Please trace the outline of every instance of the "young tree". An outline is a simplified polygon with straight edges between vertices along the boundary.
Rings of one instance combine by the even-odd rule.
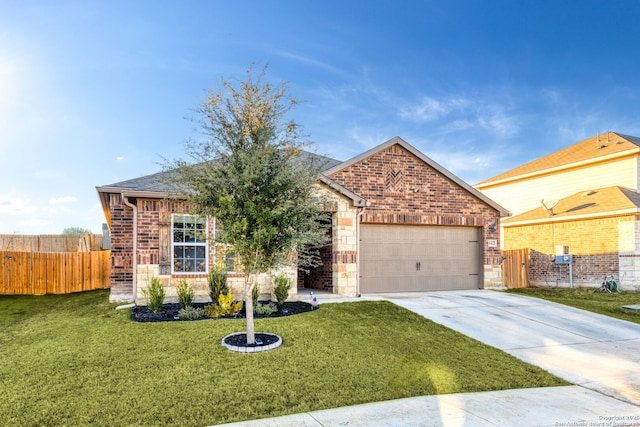
[[[73,235],[80,234],[91,233],[91,231],[87,229],[85,229],[81,227],[67,227],[69,228],[65,228],[62,232],[63,235]]]
[[[299,266],[308,266],[318,264],[317,248],[326,242],[326,233],[322,225],[323,216],[319,194],[314,187],[322,166],[316,158],[301,150],[307,145],[298,125],[293,121],[287,120],[286,116],[296,104],[296,100],[288,96],[286,82],[275,86],[265,81],[266,66],[257,72],[253,66],[247,70],[246,81],[223,80],[218,90],[211,91],[197,110],[204,139],[187,143],[187,153],[190,161],[178,160],[170,164],[175,187],[195,210],[197,214],[213,216],[223,226],[218,241],[233,245],[245,277],[243,295],[246,312],[247,343],[255,343],[252,294],[258,276],[289,262],[297,256]]]

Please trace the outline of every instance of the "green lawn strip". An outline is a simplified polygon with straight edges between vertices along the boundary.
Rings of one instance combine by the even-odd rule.
[[[130,322],[130,310],[115,311],[106,291],[60,296],[23,297],[0,297],[0,417],[6,425],[163,425],[200,426],[296,413],[362,403],[422,395],[564,385],[563,381],[542,370],[388,302],[365,301],[356,303],[322,304],[320,310],[290,317],[256,320],[256,331],[278,333],[285,341],[280,349],[256,354],[234,354],[219,344],[226,334],[244,330],[244,320],[215,320],[145,324]]]
[[[591,288],[521,288],[519,289],[509,289],[506,292],[539,298],[566,305],[604,315],[637,323],[640,323],[640,313],[626,312],[621,309],[622,306],[640,304],[640,292],[636,291],[624,291],[617,293],[597,293]]]

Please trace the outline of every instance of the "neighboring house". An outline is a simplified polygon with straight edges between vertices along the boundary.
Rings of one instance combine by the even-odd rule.
[[[307,273],[296,271],[293,265],[288,272],[300,287],[319,289],[350,296],[373,292],[461,289],[475,289],[500,284],[499,219],[507,214],[505,209],[458,178],[400,138],[396,137],[346,162],[326,159],[326,166],[316,185],[333,201],[325,206],[332,223],[327,229],[332,243],[321,251],[323,265]],[[112,258],[111,301],[143,301],[141,292],[152,277],[158,276],[168,289],[169,297],[175,296],[175,287],[182,278],[190,281],[200,299],[206,299],[208,270],[213,265],[224,265],[233,271],[232,250],[215,242],[216,219],[199,219],[190,215],[186,202],[170,198],[161,173],[97,188],[111,234]],[[232,290],[240,291],[242,276],[231,271]],[[262,277],[261,291],[268,294],[271,290],[269,277]],[[184,239],[194,233],[200,237]]]
[[[515,216],[501,221],[503,249],[508,249],[531,248],[530,279],[532,285],[582,285],[589,286],[599,285],[607,274],[611,274],[626,288],[640,288],[640,167],[640,138],[609,132],[591,138],[513,169],[477,184],[474,187],[512,212]],[[568,265],[556,263],[555,256],[565,251],[574,256],[570,272]]]

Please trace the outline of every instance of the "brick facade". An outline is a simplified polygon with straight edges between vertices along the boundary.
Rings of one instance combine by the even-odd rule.
[[[530,252],[529,271],[529,281],[531,286],[538,287],[569,287],[572,281],[574,287],[589,287],[600,286],[604,279],[605,275],[610,274],[618,281],[619,275],[618,253],[609,253],[585,255],[573,255],[573,263],[570,276],[569,266],[562,264],[556,264],[554,255],[531,250]]]
[[[529,248],[543,253],[554,254],[556,245],[569,246],[569,252],[576,255],[614,253],[618,253],[621,234],[621,224],[634,222],[634,216],[621,216],[615,217],[557,222],[548,221],[547,223],[517,226],[504,226],[504,250],[524,248]]]
[[[129,301],[132,299],[133,287],[133,210],[124,205],[122,196],[118,194],[110,195],[109,205],[111,221],[111,286],[110,299],[113,301]]]
[[[110,194],[111,240],[111,283],[110,302],[135,302],[139,304],[145,304],[143,292],[154,277],[159,278],[165,289],[167,303],[177,301],[176,287],[181,280],[186,279],[194,290],[195,301],[200,302],[209,301],[208,284],[208,273],[178,274],[162,272],[160,266],[160,229],[163,217],[170,218],[171,214],[189,214],[189,207],[184,201],[146,198],[129,198],[128,202],[137,207],[137,217],[135,221],[137,229],[137,253],[134,276],[133,240],[134,230],[134,209],[126,205],[121,194]],[[271,299],[272,283],[270,275],[261,275],[258,279],[262,299]],[[244,275],[231,273],[228,282],[231,291],[237,295],[241,295],[244,284]],[[214,241],[210,239],[208,246],[209,268],[215,264]],[[291,268],[281,270],[296,282],[296,272]],[[213,218],[208,222],[209,238],[213,233]],[[297,291],[293,286],[292,295]]]
[[[640,285],[640,276],[637,272],[638,261],[640,254],[636,247],[638,240],[640,219],[635,214],[605,218],[589,219],[516,226],[504,226],[504,242],[506,250],[525,248],[531,248],[529,281],[532,286],[570,286],[569,269],[567,265],[555,264],[556,246],[567,246],[569,253],[573,255],[572,273],[574,286],[592,287],[601,285],[605,275],[610,274],[626,289],[638,289]]]
[[[483,228],[484,246],[485,285],[490,286],[495,284],[495,274],[499,275],[500,250],[499,246],[499,212],[473,196],[466,190],[427,164],[400,145],[392,145],[387,148],[330,176],[335,181],[366,199],[370,204],[362,215],[362,223],[469,226]],[[497,245],[488,245],[489,240],[495,241]],[[490,284],[486,279],[491,276]]]
[[[387,144],[377,152],[330,175],[331,180],[344,188],[349,195],[323,182],[318,183],[318,190],[327,196],[327,209],[331,214],[330,236],[332,244],[322,252],[323,265],[306,278],[299,278],[294,266],[283,271],[291,277],[294,283],[343,295],[353,296],[358,294],[358,232],[360,223],[440,225],[475,227],[483,231],[484,285],[488,287],[500,282],[499,222],[500,212],[472,194],[473,189],[464,187],[458,182],[449,178],[405,148],[403,144]],[[193,285],[198,300],[208,300],[207,274],[173,275],[167,272],[167,266],[163,266],[161,245],[162,225],[171,213],[187,214],[188,208],[184,202],[151,197],[128,198],[129,203],[134,203],[137,209],[137,218],[132,217],[134,210],[125,204],[121,194],[109,193],[110,227],[112,242],[111,300],[144,302],[142,291],[153,277],[158,277],[167,289],[167,300],[176,300],[175,287],[184,277]],[[272,287],[270,275],[263,275],[259,280],[263,297],[269,298]],[[240,275],[231,275],[229,280],[232,291],[240,294],[244,278]],[[137,256],[134,264],[134,223],[137,228]],[[209,246],[209,264],[214,263],[215,251]],[[367,201],[367,206],[361,205],[357,197]]]

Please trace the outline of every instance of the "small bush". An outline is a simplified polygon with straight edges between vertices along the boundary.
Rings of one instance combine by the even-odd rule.
[[[233,316],[242,309],[243,303],[242,301],[236,301],[234,295],[228,292],[224,294],[220,294],[218,298],[217,304],[212,304],[205,307],[205,314],[209,317],[218,318],[216,317],[227,316],[231,317]]]
[[[279,275],[274,278],[274,294],[277,301],[279,305],[284,304],[289,295],[289,291],[291,287],[291,279],[284,275]]]
[[[255,284],[252,291],[252,296],[253,306],[255,307],[258,301],[260,294],[260,288],[258,283],[255,283]]]
[[[205,309],[201,308],[196,308],[192,306],[188,306],[188,307],[180,309],[178,313],[179,318],[185,320],[193,320],[202,318],[205,314]]]
[[[205,306],[204,309],[205,316],[209,318],[218,318],[222,316],[223,316],[222,310],[218,304],[211,304]]]
[[[229,289],[227,283],[227,272],[219,269],[213,269],[210,273],[208,279],[209,291],[209,295],[212,301],[213,305],[217,305],[219,296],[228,293]]]
[[[269,315],[278,311],[277,305],[273,303],[263,304],[258,303],[255,307],[253,311],[257,314],[264,315]]]
[[[145,298],[147,306],[152,312],[157,313],[161,311],[164,302],[165,296],[165,291],[160,280],[156,277],[154,277],[147,288],[142,290],[143,295]]]
[[[184,309],[192,306],[193,301],[194,297],[194,291],[192,287],[188,283],[185,279],[182,279],[176,289],[177,293],[178,301],[182,308]]]

